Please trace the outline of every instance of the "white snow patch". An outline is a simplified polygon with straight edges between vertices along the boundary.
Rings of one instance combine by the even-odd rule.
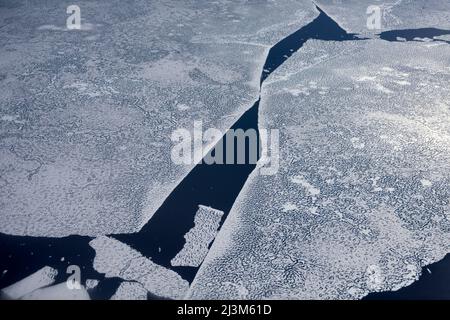
[[[285,212],[293,211],[298,210],[298,209],[297,205],[294,204],[290,202],[286,202],[288,203],[284,203],[282,207],[282,211]]]
[[[427,187],[431,187],[433,185],[431,181],[426,179],[421,179],[421,182],[422,186]]]
[[[321,189],[317,188],[311,184],[301,175],[299,175],[292,177],[291,180],[293,183],[301,185],[310,195],[315,196],[319,195],[320,194],[320,190]]]
[[[360,142],[360,138],[354,137],[350,139],[352,144],[355,149],[363,149],[365,147],[365,143],[361,141]]]

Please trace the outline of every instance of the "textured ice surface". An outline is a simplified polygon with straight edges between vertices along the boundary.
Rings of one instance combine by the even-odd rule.
[[[32,292],[37,289],[50,285],[54,282],[58,271],[50,267],[46,266],[25,278],[7,287],[2,289],[1,292],[9,299],[18,299],[27,294]]]
[[[89,295],[83,286],[78,289],[69,289],[65,281],[61,283],[53,286],[38,289],[22,297],[21,299],[26,300],[90,300]]]
[[[354,43],[309,42],[272,75],[272,81],[263,87],[260,109],[260,127],[280,129],[280,170],[275,176],[259,176],[253,173],[240,195],[211,248],[193,283],[188,296],[194,298],[304,298],[308,299],[359,298],[373,291],[394,290],[411,283],[418,278],[422,266],[438,260],[450,251],[450,86],[450,50],[447,44],[413,43],[392,43],[379,40]]]
[[[94,261],[94,268],[101,273],[105,273],[105,277],[118,277],[130,281],[135,281],[141,284],[147,290],[151,293],[159,297],[178,299],[183,298],[190,284],[173,271],[165,268],[156,264],[149,259],[144,257],[138,252],[119,241],[105,236],[101,236],[91,241],[90,244],[96,251],[96,255]]]
[[[36,1],[2,1],[0,14],[0,232],[24,235],[62,236],[71,234],[94,235],[136,231],[154,212],[192,167],[173,165],[170,158],[171,134],[177,128],[193,129],[193,120],[202,120],[205,128],[213,127],[223,130],[229,127],[258,97],[260,73],[268,47],[313,19],[318,14],[310,1],[287,0],[283,1],[169,1],[134,1],[132,5],[123,1],[77,1],[81,11],[82,30],[65,30],[66,8],[73,2],[54,0]]]
[[[116,292],[111,298],[111,300],[147,300],[147,291],[140,283],[134,282],[122,282]]]
[[[372,33],[377,33],[381,30],[369,30],[367,27],[367,19],[369,16],[367,10],[369,6],[379,6],[381,9],[381,24],[382,30],[401,29],[412,29],[434,27],[439,27],[445,29],[450,29],[450,2],[439,0],[391,0],[385,1],[363,0],[317,0],[316,3],[329,15],[345,29],[349,32]]]
[[[185,236],[186,243],[181,251],[172,259],[171,264],[173,266],[186,266],[199,267],[206,256],[209,250],[209,246],[216,236],[220,225],[221,219],[224,213],[223,211],[218,210],[201,205],[199,205],[199,209],[196,213],[194,220],[195,225]]]

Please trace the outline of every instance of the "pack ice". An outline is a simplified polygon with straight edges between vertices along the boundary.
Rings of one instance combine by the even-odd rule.
[[[66,30],[68,1],[2,1],[0,16],[0,204],[0,232],[21,235],[46,236],[63,236],[71,234],[92,235],[133,232],[149,219],[165,198],[190,170],[193,166],[174,166],[170,160],[171,133],[178,128],[193,129],[193,122],[202,120],[204,126],[226,130],[257,99],[259,92],[259,78],[266,52],[271,45],[313,19],[317,14],[311,1],[207,1],[137,0],[131,5],[123,1],[77,1],[81,14],[81,30]]]
[[[259,126],[266,128],[278,128],[280,132],[280,171],[274,176],[258,176],[255,169],[238,198],[193,283],[188,296],[197,299],[237,298],[248,299],[284,298],[289,299],[357,299],[371,292],[393,290],[409,285],[419,277],[422,266],[442,259],[450,250],[450,77],[450,50],[446,43],[369,41],[335,42],[309,41],[265,82],[261,96]]]
[[[356,32],[368,35],[378,33],[380,30],[368,28],[368,18],[373,17],[379,13],[381,30],[430,28],[437,27],[444,29],[450,29],[450,2],[438,0],[394,0],[388,1],[358,0],[317,0],[316,3],[331,17],[348,32]]]

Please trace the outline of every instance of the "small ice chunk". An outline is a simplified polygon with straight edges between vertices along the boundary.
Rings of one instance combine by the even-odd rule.
[[[55,280],[57,274],[57,270],[50,267],[46,266],[25,278],[3,289],[2,289],[1,293],[5,295],[8,299],[16,299],[20,298],[25,295],[32,292],[37,289],[53,284]]]
[[[207,206],[199,205],[199,209],[196,213],[194,220],[195,226],[185,234],[186,243],[183,248],[171,261],[171,266],[186,266],[199,267],[206,256],[209,250],[208,248],[209,244],[213,241],[217,234],[220,224],[221,219],[224,213],[223,211],[217,210]]]
[[[140,283],[134,282],[124,282],[122,283],[121,283],[115,294],[111,297],[111,300],[147,300],[147,291]]]
[[[95,288],[98,285],[99,281],[95,279],[87,279],[86,282],[86,288],[87,290],[91,290]]]
[[[136,281],[142,284],[145,289],[157,296],[175,299],[182,299],[189,287],[189,283],[175,272],[159,265],[155,263],[127,245],[117,240],[104,236],[93,239],[89,244],[96,251],[96,255],[94,259],[94,268],[101,273],[105,273],[105,277],[119,277],[125,280],[132,281]]]
[[[90,300],[89,295],[86,290],[82,285],[79,289],[71,289],[68,287],[66,282],[62,282],[62,283],[52,286],[39,289],[25,295],[20,299],[29,300]]]

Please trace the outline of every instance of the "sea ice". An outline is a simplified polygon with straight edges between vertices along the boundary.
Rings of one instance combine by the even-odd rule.
[[[147,300],[147,291],[140,283],[136,282],[122,282],[116,292],[111,298],[111,300]]]
[[[356,32],[369,35],[370,34],[378,33],[383,30],[402,29],[411,29],[435,27],[439,27],[445,29],[450,29],[450,4],[448,1],[434,0],[392,0],[383,2],[370,0],[317,0],[316,2],[322,9],[345,29],[349,32]],[[373,7],[375,6],[380,9],[381,21],[381,30],[374,29],[370,30],[367,26],[367,21],[370,16],[374,14]]]
[[[44,1],[3,1],[0,18],[0,57],[0,177],[1,195],[0,233],[40,236],[92,235],[135,232],[150,218],[168,195],[195,165],[175,166],[170,159],[171,133],[178,128],[192,129],[194,120],[202,120],[205,126],[226,130],[258,98],[260,74],[268,48],[313,19],[318,13],[311,1],[213,1],[137,0],[131,5],[123,1],[79,1],[82,30],[69,30],[65,27],[67,3],[54,0]]]
[[[280,129],[280,169],[275,176],[260,176],[255,169],[245,185],[193,282],[187,297],[197,299],[238,298],[249,299],[283,298],[296,299],[358,299],[373,291],[397,290],[417,280],[423,266],[442,259],[450,250],[450,72],[447,65],[450,60],[448,45],[430,47],[423,43],[371,40],[354,42],[334,42],[310,41],[270,76],[261,93],[259,127]],[[308,87],[309,94],[291,94],[300,85]],[[323,53],[317,60],[312,58],[317,50]],[[320,87],[327,88],[326,94],[320,94]]]
[[[90,300],[89,295],[86,290],[82,285],[79,289],[69,289],[66,282],[61,283],[56,285],[38,289],[22,297],[21,299],[26,300]]]
[[[101,236],[91,241],[90,244],[96,251],[96,255],[94,261],[94,268],[101,273],[105,273],[106,277],[118,277],[125,280],[138,282],[147,290],[151,293],[159,297],[178,299],[183,298],[189,287],[189,283],[183,279],[175,272],[166,268],[156,264],[149,259],[144,257],[138,252],[123,243],[119,241],[105,236]]]
[[[194,220],[195,225],[185,236],[186,242],[181,251],[172,259],[171,264],[173,266],[186,266],[199,267],[206,256],[209,250],[209,246],[216,236],[220,225],[221,219],[224,213],[222,211],[201,205],[199,205],[199,209],[196,213]]]
[[[25,278],[1,290],[2,294],[9,299],[18,299],[25,295],[30,293],[40,288],[48,286],[54,283],[58,271],[48,266],[46,266]]]

